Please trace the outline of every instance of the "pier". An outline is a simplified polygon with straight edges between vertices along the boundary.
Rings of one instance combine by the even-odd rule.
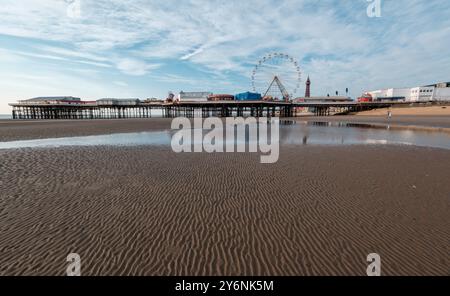
[[[377,108],[384,108],[396,105],[409,104],[401,102],[298,102],[300,103],[277,101],[209,101],[207,102],[188,102],[166,103],[139,103],[127,105],[99,105],[95,103],[84,104],[62,103],[51,104],[33,103],[17,103],[9,104],[13,107],[12,114],[13,119],[110,119],[133,118],[146,118],[157,117],[170,118],[182,116],[190,118],[197,117],[202,117],[204,118],[213,116],[220,117],[246,116],[263,117],[295,117],[302,113],[301,109],[308,108],[316,116],[324,116],[369,110]]]

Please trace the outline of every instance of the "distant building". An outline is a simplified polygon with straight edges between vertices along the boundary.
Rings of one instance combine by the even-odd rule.
[[[180,91],[180,93],[178,95],[177,99],[182,102],[204,102],[208,101],[208,97],[213,94],[210,92],[186,92]]]
[[[140,102],[140,100],[135,98],[126,98],[122,99],[116,98],[103,98],[96,101],[98,106],[109,106],[132,105],[138,105]]]
[[[166,102],[171,103],[175,102],[173,101],[178,101],[175,98],[175,96],[171,90],[170,92],[169,90],[168,95],[166,99]]]
[[[427,87],[432,87],[433,89],[432,95],[431,98],[434,101],[450,101],[450,82],[442,82],[444,83],[439,83],[432,85],[424,86]]]
[[[52,96],[50,97],[38,97],[25,100],[19,100],[19,104],[27,105],[28,104],[34,104],[32,105],[41,104],[53,104],[51,105],[58,104],[81,104],[81,99],[77,97],[67,96]]]
[[[257,93],[246,92],[244,93],[236,94],[234,97],[236,101],[255,101],[262,100],[262,98],[261,94]]]
[[[408,88],[393,88],[370,91],[366,92],[366,94],[371,95],[374,101],[394,101],[417,102],[447,101],[450,101],[450,82],[444,82],[431,85]]]
[[[344,96],[319,96],[315,97],[299,97],[293,100],[295,102],[301,103],[302,102],[308,103],[321,102],[349,102],[353,101],[350,97]]]
[[[360,97],[357,98],[357,101],[360,102],[372,102],[373,100],[373,99],[372,95],[371,95],[367,93],[365,94],[364,94]]]
[[[234,100],[234,96],[229,94],[214,94],[209,96],[208,97],[208,101],[232,101]]]
[[[155,104],[159,104],[164,102],[164,100],[156,98],[148,98],[144,100],[143,103],[147,104],[151,104],[151,103]]]

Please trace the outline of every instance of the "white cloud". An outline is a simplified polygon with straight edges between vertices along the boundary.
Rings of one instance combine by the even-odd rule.
[[[141,60],[134,59],[128,58],[123,58],[118,61],[116,65],[119,70],[126,74],[131,75],[138,76],[146,74],[151,70],[156,69],[160,67],[160,64],[149,64]]]
[[[36,49],[42,51],[49,53],[55,54],[61,56],[73,58],[80,58],[98,62],[108,62],[108,58],[99,55],[81,51],[82,50],[72,50],[64,48],[53,46],[42,45],[38,46],[35,46]]]
[[[29,37],[51,42],[58,45],[40,45],[29,52],[20,51],[19,55],[45,59],[65,59],[101,68],[114,67],[125,74],[134,76],[147,75],[167,62],[183,61],[199,71],[206,71],[224,81],[232,74],[238,74],[249,79],[253,64],[263,55],[274,50],[287,53],[302,61],[301,66],[304,74],[311,74],[315,94],[322,94],[350,86],[354,96],[366,89],[378,87],[412,85],[448,79],[448,49],[450,45],[450,22],[447,16],[450,6],[448,1],[403,0],[383,1],[382,19],[370,19],[366,16],[367,0],[339,1],[293,0],[280,1],[268,0],[231,0],[227,1],[199,0],[186,1],[162,0],[157,1],[137,0],[82,0],[80,19],[67,17],[67,3],[63,0],[3,0],[0,9],[0,34],[23,37]],[[164,82],[193,84],[196,79],[202,83],[214,86],[214,80],[205,81],[189,74],[185,77],[179,76],[161,75],[151,76]]]

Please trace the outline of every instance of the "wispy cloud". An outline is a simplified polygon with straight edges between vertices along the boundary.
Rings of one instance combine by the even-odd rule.
[[[115,84],[122,87],[128,87],[128,84],[126,82],[122,81],[114,81],[114,85]]]
[[[365,89],[393,86],[402,86],[429,83],[439,80],[448,80],[450,64],[448,49],[450,45],[450,2],[445,0],[382,0],[382,17],[378,19],[367,18],[366,11],[368,2],[364,0],[341,1],[291,0],[282,1],[268,0],[207,0],[178,1],[172,0],[81,0],[81,13],[79,19],[67,16],[68,3],[63,0],[3,0],[0,9],[0,34],[21,38],[26,46],[18,48],[9,48],[8,55],[20,59],[42,60],[42,64],[53,62],[52,67],[59,61],[94,68],[105,75],[118,72],[112,81],[126,81],[119,75],[131,76],[141,88],[148,87],[141,78],[145,76],[161,83],[148,91],[163,96],[169,88],[194,87],[195,82],[204,87],[209,86],[231,91],[238,87],[250,86],[251,67],[262,55],[274,51],[280,51],[291,55],[300,61],[302,72],[312,77],[314,94],[326,94],[349,87],[354,97]]]
[[[149,64],[143,61],[135,59],[127,58],[122,58],[124,59],[120,59],[117,63],[117,68],[123,72],[125,74],[138,76],[146,74],[151,70],[156,69],[160,67],[160,64]]]

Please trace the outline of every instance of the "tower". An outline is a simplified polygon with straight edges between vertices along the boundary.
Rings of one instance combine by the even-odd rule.
[[[311,82],[309,76],[308,77],[306,82],[306,86],[305,97],[308,98],[310,97],[310,88]]]

